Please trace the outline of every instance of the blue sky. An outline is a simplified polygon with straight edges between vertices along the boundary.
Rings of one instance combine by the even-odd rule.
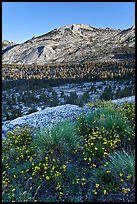
[[[126,29],[130,27],[135,24],[135,2],[2,2],[2,39],[4,39],[18,43],[21,43],[35,36],[41,35],[54,29],[63,26],[71,24],[87,24],[99,28],[108,28],[106,27],[117,29]]]

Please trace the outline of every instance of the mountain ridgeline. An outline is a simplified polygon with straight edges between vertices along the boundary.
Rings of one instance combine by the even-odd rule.
[[[3,48],[2,63],[4,64],[33,65],[31,64],[44,65],[50,64],[71,63],[77,63],[98,62],[108,61],[127,60],[134,60],[135,56],[135,26],[125,30],[106,28],[98,28],[92,27],[88,25],[82,24],[73,24],[71,25],[57,28],[43,35],[35,37],[26,41],[26,42],[9,47]]]

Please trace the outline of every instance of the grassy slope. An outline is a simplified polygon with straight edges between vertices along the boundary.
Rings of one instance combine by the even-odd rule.
[[[135,175],[135,164],[134,145],[135,135],[134,131],[135,117],[135,105],[126,102],[123,106],[117,106],[113,104],[98,103],[98,110],[87,115],[80,115],[75,124],[67,121],[58,124],[51,129],[43,129],[39,132],[37,132],[37,137],[33,139],[33,130],[29,126],[18,127],[7,135],[7,139],[3,143],[3,156],[2,160],[3,164],[3,168],[2,172],[3,178],[3,201],[11,202],[12,201],[21,202],[25,201],[52,202],[59,201],[78,202],[103,202],[112,201],[125,202],[134,201],[135,197],[134,193]]]

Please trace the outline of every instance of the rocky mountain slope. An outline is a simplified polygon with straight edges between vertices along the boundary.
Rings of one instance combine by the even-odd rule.
[[[71,25],[57,28],[46,34],[36,37],[34,37],[23,43],[15,46],[3,52],[2,61],[3,63],[8,64],[16,63],[19,64],[31,64],[35,63],[36,64],[61,63],[71,63],[92,61],[99,60],[103,61],[113,59],[113,60],[129,58],[134,58],[135,38],[135,26],[125,30],[106,28],[96,28],[89,25],[81,24],[73,24]]]
[[[3,40],[2,43],[2,48],[6,47],[7,46],[11,46],[16,44],[13,42],[11,42],[7,40]]]
[[[3,40],[2,43],[2,54],[3,54],[18,44],[15,43],[7,40]]]

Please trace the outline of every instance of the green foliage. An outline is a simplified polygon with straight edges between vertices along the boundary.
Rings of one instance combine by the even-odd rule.
[[[96,62],[92,62],[73,64],[64,64],[42,65],[35,65],[37,64],[29,65],[18,65],[14,64],[10,65],[4,64],[2,66],[2,79],[11,79],[15,80],[20,79],[25,79],[30,80],[37,79],[37,85],[39,85],[39,80],[46,79],[50,79],[52,84],[57,82],[54,81],[57,81],[61,83],[65,80],[65,83],[69,81],[69,79],[74,82],[83,81],[83,80],[87,81],[93,79],[95,80],[100,79],[113,78],[135,76],[135,60],[126,60],[122,61],[116,61],[118,62],[112,61]]]
[[[31,107],[31,109],[26,113],[29,114],[39,111],[36,109],[38,108],[32,107]]]
[[[23,187],[19,185],[16,184],[15,188],[13,188],[11,192],[7,194],[8,193],[3,193],[3,202],[10,202],[8,201],[13,202],[35,202],[38,200],[35,200],[35,198],[37,194],[40,187],[39,185],[38,187],[34,193],[33,194],[32,187],[31,185],[30,187],[30,180],[32,180],[32,177],[30,177],[27,181],[25,187],[23,185]]]
[[[90,102],[88,103],[88,107],[91,108],[96,107],[94,108],[99,107],[97,108],[101,107],[112,106],[113,104],[112,105],[111,100],[106,101],[103,99],[99,100],[101,99],[98,100],[94,102]]]
[[[10,148],[14,147],[18,147],[27,146],[31,143],[32,139],[32,131],[34,130],[27,125],[23,125],[22,127],[16,126],[12,131],[8,131],[7,133],[7,137],[4,141],[3,146],[4,144],[4,151],[6,147]]]
[[[105,129],[110,130],[114,129],[120,133],[121,131],[121,133],[125,131],[127,128],[128,130],[128,122],[127,118],[122,116],[123,115],[118,112],[117,111],[117,110],[110,107],[111,108],[102,108],[98,109],[95,113],[95,124],[98,126],[103,126]]]
[[[131,103],[125,102],[122,107],[122,109],[125,115],[128,119],[133,125],[134,127],[135,125],[135,104]]]
[[[116,151],[110,154],[105,162],[97,169],[93,169],[90,175],[90,179],[94,181],[95,184],[94,193],[97,197],[98,193],[100,197],[99,197],[98,201],[111,201],[109,202],[116,201],[116,202],[123,201],[128,201],[129,203],[129,200],[133,202],[134,198],[133,190],[135,183],[135,154],[132,152],[127,152],[124,150],[120,151]]]
[[[117,151],[109,155],[108,159],[109,161],[108,168],[113,169],[113,174],[114,172],[116,176],[117,175],[121,173],[119,172],[123,172],[130,175],[135,179],[135,154],[132,152],[127,152],[124,150],[120,151]]]
[[[14,119],[18,117],[21,117],[22,115],[22,113],[20,109],[18,108],[14,109],[13,109],[12,113],[11,111],[12,116],[10,116],[10,119]]]
[[[83,135],[86,134],[91,131],[92,128],[96,126],[99,127],[103,127],[106,129],[104,130],[110,131],[114,130],[119,133],[123,133],[126,131],[130,131],[131,129],[128,123],[128,121],[127,117],[124,117],[122,113],[117,110],[116,106],[110,103],[99,102],[97,106],[98,108],[94,112],[90,113],[89,112],[86,116],[82,116],[78,118],[77,125],[79,126],[80,130]],[[94,105],[93,102],[90,106]]]
[[[61,150],[67,151],[72,148],[74,148],[78,145],[80,141],[80,137],[79,136],[76,132],[75,128],[75,124],[69,121],[64,121],[66,122],[61,122],[55,125],[51,128],[41,128],[37,133],[37,135],[35,141],[34,141],[40,150],[41,151],[45,151],[51,149],[55,149],[57,148]]]
[[[81,101],[82,100],[83,103],[87,103],[89,99],[89,94],[90,93],[86,92],[82,95]]]
[[[100,97],[100,99],[109,100],[113,99],[113,94],[111,86],[107,87],[106,87]]]
[[[70,92],[70,96],[65,96],[65,103],[68,104],[73,104],[78,105],[79,101],[78,96],[76,93],[77,92]]]
[[[114,95],[115,97],[115,99],[126,97],[133,95],[135,95],[135,88],[127,87],[123,87],[125,88],[121,90],[119,87]]]
[[[18,127],[7,133],[7,138],[2,141],[3,148],[2,157],[2,198],[3,202],[33,202],[37,200],[37,202],[61,202],[115,202],[135,202],[135,191],[134,187],[135,183],[135,165],[134,142],[134,128],[131,133],[132,127],[130,123],[134,109],[131,105],[128,104],[118,107],[107,103],[107,108],[103,102],[104,109],[99,105],[98,110],[94,111],[87,115],[80,116],[75,123],[70,121],[61,122],[49,128],[38,130],[36,132],[29,126]],[[133,148],[129,152],[129,148],[124,149],[125,139],[126,141],[126,147],[129,147],[131,143]],[[121,123],[126,121],[126,125]],[[117,124],[116,117],[118,121]]]

